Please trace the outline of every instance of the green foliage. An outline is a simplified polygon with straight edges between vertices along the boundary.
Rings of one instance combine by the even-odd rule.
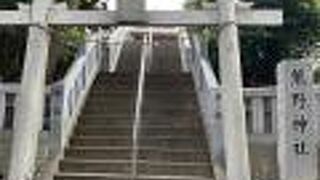
[[[320,84],[320,67],[317,67],[314,71],[314,75],[313,73],[314,77],[313,76],[314,79],[314,83],[316,84]]]
[[[85,29],[82,27],[58,27],[54,29],[54,33],[52,34],[52,38],[50,50],[51,55],[50,58],[51,63],[52,61],[49,71],[51,77],[49,77],[50,81],[54,81],[62,78],[68,69],[68,68],[72,63],[79,49],[85,42]]]
[[[92,9],[92,7],[100,0],[55,0],[58,2],[67,2],[68,6],[74,9]]]
[[[317,42],[320,42],[320,0],[255,0],[255,8],[281,8],[284,12],[284,25],[278,28],[262,27],[241,27],[240,30],[241,48],[242,52],[244,81],[247,86],[263,86],[273,84],[275,83],[275,69],[279,61],[286,59],[300,58],[307,51]],[[205,32],[210,28],[206,27],[197,31],[208,40],[210,51],[209,49],[209,54],[213,62],[215,69],[217,69],[217,56],[216,33],[213,28],[210,27],[211,33]],[[190,8],[202,8],[201,0],[189,0],[187,7]]]
[[[65,2],[71,7],[75,9],[90,9],[100,0],[54,0],[57,2]],[[12,8],[16,8],[16,4],[19,3],[30,3],[33,1],[31,0],[1,0],[0,4],[0,8],[5,9]]]
[[[1,0],[0,3],[0,9],[17,9],[17,3],[29,3],[32,1],[30,0]]]
[[[51,35],[50,56],[48,71],[48,77],[49,81],[53,81],[62,77],[74,59],[76,53],[79,48],[85,41],[85,33],[84,28],[76,27],[56,27],[50,30]],[[21,74],[25,52],[27,35],[27,28],[23,27],[12,27],[2,26],[0,29],[0,40],[1,44],[0,51],[0,81],[19,81]],[[70,8],[75,9],[92,9],[94,4],[99,0],[56,0],[56,2],[67,2]],[[0,0],[0,9],[17,9],[17,3],[29,3],[33,0]]]
[[[257,3],[257,8],[270,7],[282,7],[284,12],[284,25],[279,28],[243,28],[241,32],[242,48],[243,52],[245,81],[247,85],[258,85],[275,84],[275,69],[279,61],[287,59],[301,59],[305,52],[309,50],[316,42],[320,42],[320,11],[319,7],[320,1],[316,0],[293,0],[273,1],[269,0],[264,2]]]
[[[204,4],[210,2],[215,2],[215,0],[187,0],[186,5],[185,3],[185,8],[188,9],[202,9],[204,8]]]
[[[26,28],[20,27],[14,27],[10,26],[8,27],[0,27],[0,40],[1,44],[0,51],[0,80],[7,81],[17,81],[19,76],[21,73],[21,69],[23,62],[24,53],[25,45],[25,39],[27,32]]]

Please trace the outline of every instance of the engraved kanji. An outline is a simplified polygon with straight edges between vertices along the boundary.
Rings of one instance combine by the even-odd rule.
[[[296,143],[292,146],[294,146],[295,153],[298,155],[308,155],[309,153],[306,148],[306,145],[304,141]]]
[[[293,124],[294,130],[299,131],[303,134],[304,134],[308,124],[308,122],[304,115],[301,115],[299,119],[295,119],[293,122]]]
[[[305,109],[308,101],[305,94],[303,93],[294,93],[293,95],[292,93],[292,98],[294,107],[297,107],[299,109]]]

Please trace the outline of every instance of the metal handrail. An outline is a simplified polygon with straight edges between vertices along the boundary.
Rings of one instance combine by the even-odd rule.
[[[222,126],[220,118],[217,115],[220,108],[219,100],[217,95],[219,94],[220,86],[210,65],[206,56],[203,54],[201,44],[200,38],[196,35],[185,32],[184,35],[184,39],[181,39],[180,46],[181,51],[183,51],[185,60],[192,75],[198,100],[206,137],[208,144],[210,152],[210,156],[214,171],[217,179],[224,178],[224,165],[220,157],[223,157],[223,138],[218,139],[214,139],[214,137],[222,137]]]
[[[133,128],[133,137],[132,135],[133,140],[132,159],[132,179],[135,179],[137,176],[137,169],[139,145],[139,135],[141,123],[141,119],[143,102],[143,98],[145,82],[146,70],[146,64],[151,55],[150,53],[151,51],[149,43],[149,38],[146,36],[144,36],[142,51],[141,58],[140,73],[139,71],[138,87],[135,106],[135,112]]]

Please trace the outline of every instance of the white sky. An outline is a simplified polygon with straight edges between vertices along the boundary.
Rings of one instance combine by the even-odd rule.
[[[150,10],[181,10],[183,7],[185,0],[147,0],[147,9]],[[112,10],[116,9],[115,8],[116,0],[109,0],[109,8]]]

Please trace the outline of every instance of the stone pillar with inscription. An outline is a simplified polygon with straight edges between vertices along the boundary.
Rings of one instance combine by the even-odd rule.
[[[283,61],[278,68],[278,87],[277,91],[278,99],[278,162],[280,172],[280,180],[317,180],[317,151],[316,147],[317,139],[317,126],[315,112],[315,99],[312,86],[313,82],[312,73],[312,64],[307,61]]]

